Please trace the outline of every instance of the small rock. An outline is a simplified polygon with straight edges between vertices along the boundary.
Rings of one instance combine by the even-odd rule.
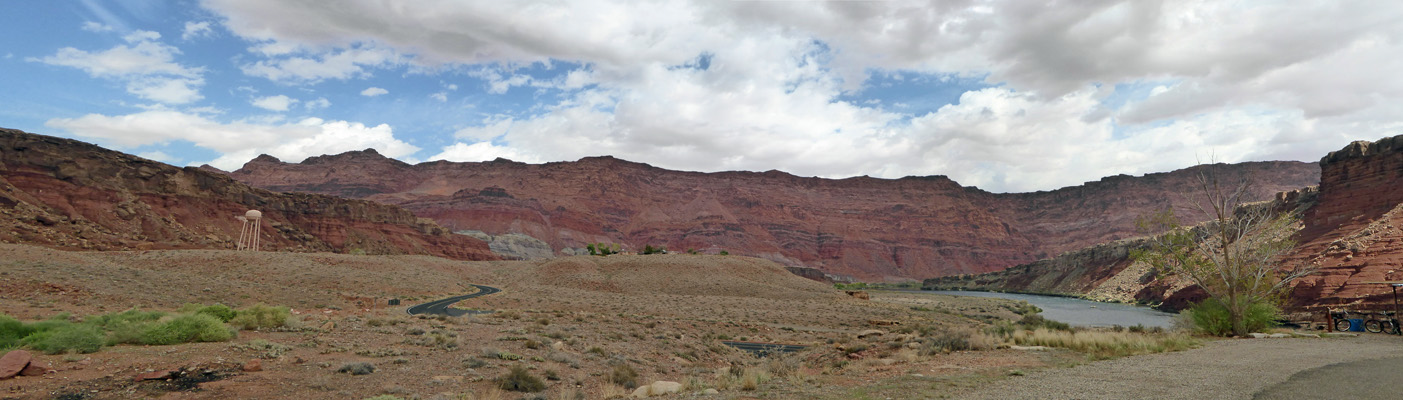
[[[702,394],[707,395],[712,395],[719,394],[718,390],[713,388],[709,388],[702,391]]]
[[[683,384],[677,382],[667,381],[656,381],[651,384],[639,387],[632,393],[633,397],[637,397],[641,398],[656,395],[662,395],[679,392]]]
[[[156,371],[148,372],[136,375],[133,380],[136,381],[159,380],[163,380],[171,378],[173,371],[171,370],[162,370],[160,371]]]
[[[22,376],[40,376],[53,370],[50,367],[42,362],[37,360],[33,360],[18,374]]]
[[[1250,336],[1254,338],[1258,338],[1258,339],[1270,337],[1268,334],[1262,333],[1252,332],[1254,333],[1250,333]]]
[[[884,366],[890,366],[896,364],[897,362],[896,360],[888,358],[883,358],[876,360],[876,362]]]
[[[1272,334],[1268,335],[1268,337],[1273,338],[1288,338],[1292,336],[1290,334],[1282,333],[1274,333],[1276,334]]]
[[[33,357],[29,352],[22,350],[13,350],[0,357],[0,379],[7,379],[15,377],[21,373],[31,361]]]
[[[1015,350],[1034,351],[1044,351],[1051,350],[1051,347],[1043,346],[1028,346],[1010,345],[1009,349]]]
[[[263,370],[262,363],[260,359],[252,359],[242,366],[242,370],[245,372],[258,372]]]
[[[335,322],[333,321],[328,320],[328,321],[321,325],[320,329],[324,331],[329,331],[335,328],[336,326]]]
[[[859,339],[863,339],[869,337],[877,336],[881,336],[887,333],[881,330],[871,329],[869,330],[865,330],[859,333],[857,336]]]

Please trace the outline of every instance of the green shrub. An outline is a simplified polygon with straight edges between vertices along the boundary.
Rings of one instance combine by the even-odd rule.
[[[1197,331],[1206,334],[1218,336],[1226,336],[1231,335],[1233,331],[1227,308],[1219,300],[1210,298],[1182,312],[1191,321]],[[1279,308],[1268,302],[1256,302],[1248,305],[1245,311],[1243,321],[1248,332],[1260,332],[1275,326],[1281,312]]]
[[[282,307],[268,306],[260,303],[237,312],[237,314],[228,322],[244,330],[281,328],[286,325],[286,321],[290,316],[290,309],[287,307]]]
[[[34,332],[33,328],[14,318],[4,314],[0,314],[0,350],[16,347],[20,344],[20,340]]]
[[[195,313],[209,315],[216,317],[222,322],[228,322],[234,318],[237,314],[236,311],[228,306],[217,303],[212,305],[202,307],[195,311]]]
[[[228,328],[216,317],[204,314],[185,314],[168,321],[149,325],[144,329],[140,337],[140,343],[150,345],[167,345],[191,342],[205,342],[228,341],[234,337],[234,333]]]
[[[1024,326],[1025,329],[1030,330],[1035,330],[1039,328],[1045,328],[1052,330],[1071,331],[1072,329],[1069,324],[1053,320],[1049,320],[1038,314],[1029,314],[1024,316],[1020,319],[1019,324]]]
[[[137,324],[146,323],[158,320],[167,315],[166,313],[157,311],[143,311],[134,308],[129,310],[117,313],[112,313],[88,318],[87,321],[97,326],[110,329],[113,325],[128,324]]]
[[[68,323],[52,325],[47,329],[30,334],[21,341],[24,345],[47,354],[58,354],[73,351],[80,353],[91,353],[99,351],[104,345],[106,341],[105,336],[101,329],[93,325]]]
[[[945,330],[925,340],[926,346],[922,349],[921,354],[926,355],[940,354],[973,349],[970,339],[970,332],[960,332]]]
[[[347,373],[353,375],[365,375],[370,374],[376,371],[376,367],[372,364],[364,362],[350,362],[342,365],[337,371],[341,373]]]
[[[539,392],[545,390],[545,384],[541,379],[532,375],[523,367],[519,365],[511,366],[509,373],[497,379],[498,387],[504,390],[523,392]]]
[[[632,389],[637,387],[637,381],[639,377],[639,373],[633,368],[626,364],[619,364],[614,367],[610,374],[609,380],[613,383],[624,387],[628,389]]]

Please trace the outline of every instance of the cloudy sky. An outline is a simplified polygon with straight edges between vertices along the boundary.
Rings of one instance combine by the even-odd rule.
[[[699,0],[670,2],[579,0],[532,3],[507,1],[69,0],[0,2],[0,126],[75,138],[176,165],[210,164],[230,171],[263,152],[294,163],[310,156],[369,148],[411,163],[434,160],[479,161],[500,157],[535,163],[607,155],[682,171],[772,170],[819,177],[947,175],[963,184],[1001,192],[1048,190],[1122,173],[1135,175],[1184,168],[1209,157],[1228,162],[1259,160],[1314,160],[1353,141],[1403,133],[1403,6],[1386,1],[1032,1],[832,2]]]

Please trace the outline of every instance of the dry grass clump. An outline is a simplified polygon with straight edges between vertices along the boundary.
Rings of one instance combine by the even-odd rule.
[[[519,365],[511,366],[510,371],[505,375],[497,379],[497,383],[498,387],[504,390],[523,392],[539,392],[545,390],[545,384],[541,379],[531,374],[523,367]]]
[[[637,381],[639,377],[639,373],[633,368],[626,364],[619,364],[614,366],[610,374],[609,379],[610,383],[621,386],[627,389],[632,389],[638,386]]]
[[[1200,342],[1188,336],[1180,334],[1151,334],[1105,331],[1070,331],[1039,329],[1032,331],[1020,331],[1012,333],[1009,337],[1012,342],[1019,345],[1041,346],[1065,348],[1084,353],[1095,359],[1102,359],[1143,354],[1185,350],[1198,346]]]

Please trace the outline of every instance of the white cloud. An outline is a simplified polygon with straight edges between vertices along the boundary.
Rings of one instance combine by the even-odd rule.
[[[373,148],[387,157],[403,157],[416,153],[418,148],[394,137],[392,130],[388,125],[371,126],[345,121],[325,121],[313,117],[293,123],[276,124],[241,121],[221,123],[202,116],[171,110],[152,110],[133,114],[112,116],[97,114],[89,114],[82,117],[53,119],[46,122],[46,126],[67,131],[77,136],[99,140],[127,148],[183,141],[223,154],[207,163],[224,170],[235,170],[259,154],[269,154],[288,162],[298,162],[310,156]]]
[[[115,30],[112,27],[104,24],[92,21],[86,21],[81,25],[81,29],[85,31],[102,33],[100,32],[109,32]]]
[[[143,98],[169,104],[187,104],[201,99],[198,88],[204,84],[202,76],[203,68],[192,68],[176,63],[173,58],[181,52],[176,48],[159,42],[159,33],[147,31],[137,31],[123,37],[130,45],[121,45],[99,52],[90,52],[70,47],[59,49],[55,55],[30,60],[53,65],[77,68],[94,77],[117,80],[126,82],[128,92]]]
[[[146,152],[142,152],[135,155],[144,158],[169,164],[173,163],[177,161],[177,159],[164,152],[160,151],[150,151]]]
[[[481,142],[469,144],[459,142],[443,148],[442,152],[429,158],[428,161],[444,160],[458,162],[473,162],[490,161],[499,158],[522,162],[541,162],[539,158],[524,153],[512,148],[494,145],[488,142]]]
[[[319,98],[314,100],[308,101],[304,103],[304,107],[309,111],[313,110],[324,109],[330,107],[331,103],[329,100],[324,97]]]
[[[428,96],[432,99],[441,102],[445,102],[448,100],[446,92],[439,92],[430,95]]]
[[[388,90],[382,88],[376,87],[370,87],[360,92],[361,96],[373,97],[389,93]]]
[[[307,56],[290,56],[260,61],[242,66],[242,71],[248,75],[285,83],[316,83],[326,79],[344,80],[369,76],[368,68],[377,68],[400,64],[401,58],[393,52],[385,49],[357,47]],[[300,46],[279,44],[275,42],[258,48],[264,55],[278,55],[297,54]]]
[[[285,95],[276,95],[256,98],[251,101],[251,104],[257,107],[272,111],[283,112],[288,110],[293,105],[300,101],[291,98]],[[324,98],[320,100],[325,100]]]
[[[184,23],[184,28],[182,34],[182,40],[188,41],[196,38],[207,37],[212,35],[211,23],[207,21],[202,21],[198,22],[192,21]]]
[[[416,2],[407,4],[349,0],[332,4],[269,0],[209,0],[202,4],[223,16],[228,30],[256,44],[244,72],[286,83],[364,77],[374,69],[408,64],[410,71],[463,71],[486,82],[484,92],[501,93],[524,86],[558,94],[559,102],[540,104],[514,119],[492,118],[456,134],[463,141],[442,150],[440,157],[480,158],[502,153],[548,161],[607,154],[683,170],[774,169],[820,176],[942,174],[992,190],[1037,190],[1094,180],[1109,174],[1159,171],[1189,166],[1197,154],[1210,150],[1244,160],[1274,158],[1313,159],[1352,140],[1398,134],[1402,105],[1403,33],[1399,6],[1368,2],[1177,1],[1025,2],[635,2],[592,0],[524,5],[508,2]],[[958,103],[932,111],[906,99],[859,99],[873,73],[885,76],[982,79],[991,87],[965,92]],[[575,68],[550,81],[530,77],[521,65],[563,65]]]

